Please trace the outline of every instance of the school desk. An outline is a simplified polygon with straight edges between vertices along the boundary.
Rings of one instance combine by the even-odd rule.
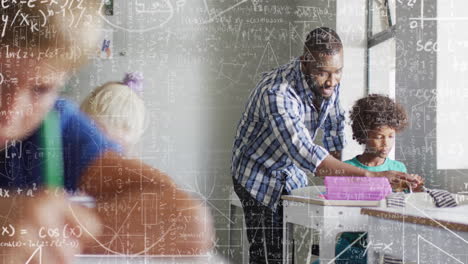
[[[126,256],[104,255],[78,255],[74,264],[226,264],[229,263],[219,257],[211,256],[144,256],[134,257]]]
[[[328,263],[335,258],[335,249],[336,239],[338,235],[344,232],[367,232],[367,216],[360,213],[362,207],[375,207],[383,205],[383,201],[330,201],[319,197],[320,193],[325,191],[325,186],[312,186],[292,191],[292,195],[286,195],[282,196],[283,202],[283,263],[288,264],[292,262],[292,256],[291,252],[292,244],[292,237],[294,224],[303,226],[314,229],[319,231],[319,237],[320,259],[321,263]]]
[[[385,254],[402,259],[407,263],[442,263],[446,264],[455,263],[468,263],[468,205],[464,204],[453,208],[423,208],[407,202],[406,208],[393,209],[385,208],[364,208],[360,211],[364,216],[368,216],[369,227],[368,232],[368,241],[369,245],[368,256],[368,263],[377,263],[377,255],[381,256]]]

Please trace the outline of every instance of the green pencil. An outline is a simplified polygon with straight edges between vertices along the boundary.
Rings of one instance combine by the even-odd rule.
[[[42,124],[40,131],[40,137],[41,145],[44,150],[42,171],[44,186],[48,188],[60,188],[64,187],[62,143],[61,132],[59,120],[59,115],[53,108],[47,115]]]

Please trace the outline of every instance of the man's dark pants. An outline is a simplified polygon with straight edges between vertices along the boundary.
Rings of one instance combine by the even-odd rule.
[[[282,258],[283,218],[283,211],[282,200],[280,200],[276,212],[254,199],[248,191],[234,180],[234,189],[242,204],[244,214],[248,240],[250,245],[249,250],[249,264],[260,264],[264,263],[273,264],[282,263]]]

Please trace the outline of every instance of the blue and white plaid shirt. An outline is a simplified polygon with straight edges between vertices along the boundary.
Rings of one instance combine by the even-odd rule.
[[[339,151],[343,149],[345,143],[344,134],[345,114],[339,102],[339,94],[340,90],[338,85],[330,99],[324,100],[318,112],[313,105],[314,94],[306,81],[301,69],[300,59],[296,58],[291,62],[263,75],[261,80],[251,94],[244,113],[238,126],[233,149],[231,172],[235,180],[247,190],[255,199],[274,210],[284,189],[289,193],[294,189],[307,186],[307,178],[305,171],[314,172],[322,161],[328,155],[327,151]],[[326,149],[313,143],[319,127],[324,130],[323,143]]]

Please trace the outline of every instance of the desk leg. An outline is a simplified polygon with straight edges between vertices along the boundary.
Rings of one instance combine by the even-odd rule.
[[[243,239],[242,240],[242,256],[243,254],[242,261],[243,264],[248,264],[249,262],[249,252],[250,244],[247,235],[247,229],[244,216],[242,218],[242,231],[241,235]]]
[[[380,261],[377,261],[376,256],[376,252],[372,249],[372,245],[370,245],[367,252],[367,263],[380,263]]]
[[[330,232],[330,230],[326,231],[328,229],[326,228],[322,229],[324,230],[320,230],[319,246],[320,254],[319,259],[320,257],[320,263],[323,264],[334,263],[336,262],[331,260],[335,258],[335,254],[336,236],[340,233],[338,232]]]
[[[229,222],[228,241],[229,245],[228,243],[229,251],[228,249],[229,255],[229,259],[232,260],[233,258],[232,254],[231,256],[233,241],[233,231],[235,220],[235,216],[236,206],[230,204],[229,217]]]
[[[284,218],[283,221],[283,264],[293,264],[292,254],[293,234],[294,230],[294,226],[292,223],[288,223],[286,218]]]

